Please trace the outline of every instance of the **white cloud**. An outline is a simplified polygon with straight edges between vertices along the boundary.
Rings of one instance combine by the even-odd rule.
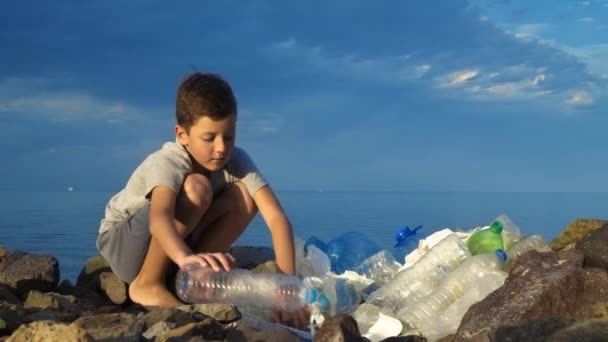
[[[580,90],[576,90],[578,91],[572,91],[569,96],[566,100],[565,103],[572,106],[578,106],[589,105],[593,103],[593,99],[592,97],[588,92]]]
[[[287,58],[296,59],[308,65],[332,74],[342,76],[389,84],[397,84],[414,80],[422,77],[431,69],[431,65],[411,60],[411,54],[399,54],[374,58],[364,57],[354,53],[337,53],[327,50],[321,46],[307,46],[299,44],[294,37],[271,45],[266,51],[272,54],[276,58]]]
[[[580,22],[587,22],[589,23],[594,22],[594,19],[591,17],[584,17],[577,20]]]
[[[0,80],[0,113],[10,113],[38,119],[44,118],[56,121],[71,121],[104,120],[110,123],[118,123],[140,116],[140,111],[121,102],[105,100],[82,91],[74,90],[54,90],[54,80],[38,79],[12,78]]]
[[[589,1],[579,1],[578,4],[585,7],[590,6],[591,2]]]
[[[480,71],[476,70],[464,69],[466,70],[461,70],[450,73],[444,76],[438,78],[439,86],[444,87],[455,87],[462,86],[466,82],[472,79],[478,75]]]

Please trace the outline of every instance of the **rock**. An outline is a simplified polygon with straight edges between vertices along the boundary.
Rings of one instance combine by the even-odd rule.
[[[59,285],[57,289],[57,293],[66,296],[73,296],[77,298],[80,306],[83,311],[97,311],[101,307],[105,307],[109,303],[109,299],[105,296],[101,296],[98,292],[86,287],[77,286],[73,286],[69,280],[63,280]]]
[[[91,289],[106,297],[111,301],[116,304],[122,305],[128,302],[128,285],[117,277],[112,271],[106,260],[101,256],[94,256],[89,258],[78,276],[76,286]]]
[[[23,325],[12,334],[5,342],[34,342],[57,341],[91,342],[95,340],[83,329],[76,326],[60,323],[48,321],[41,321]]]
[[[501,327],[496,330],[496,341],[514,341],[528,342],[541,341],[546,337],[567,326],[573,322],[573,320],[565,320],[557,318],[548,318],[544,319],[537,319],[528,321],[516,326]]]
[[[47,309],[47,308],[64,311],[77,313],[80,312],[77,299],[73,296],[69,295],[65,296],[52,292],[44,293],[33,290],[28,293],[27,299],[24,304],[24,309]]]
[[[109,263],[101,256],[97,255],[89,258],[86,262],[85,265],[79,274],[77,279],[76,286],[89,287],[93,283],[97,281],[100,274],[104,272],[112,272]]]
[[[0,264],[6,256],[7,254],[7,252],[4,246],[0,246]]]
[[[561,329],[547,337],[545,341],[548,342],[568,342],[572,341],[583,342],[587,342],[604,341],[608,340],[608,320],[604,319],[588,319],[586,320],[577,321],[568,327]]]
[[[143,330],[142,324],[138,321],[134,315],[125,313],[116,313],[112,314],[102,314],[82,317],[73,322],[72,324],[82,328],[96,340],[115,341],[140,341]]]
[[[291,333],[288,329],[276,329],[268,331],[259,331],[252,327],[245,325],[239,325],[237,328],[229,330],[226,335],[225,340],[227,342],[255,341],[274,342],[299,342],[303,340],[296,335]]]
[[[234,246],[229,248],[228,252],[234,256],[236,260],[234,267],[247,269],[251,269],[270,260],[275,260],[274,250],[270,247],[256,246]]]
[[[22,304],[21,300],[12,292],[10,287],[6,285],[0,284],[0,302],[1,302],[9,304]]]
[[[56,288],[59,278],[59,265],[56,258],[49,256],[30,254],[24,252],[16,251],[8,254],[0,264],[0,284],[4,284],[8,286],[19,295],[25,294],[32,290],[38,290],[43,292],[50,291]]]
[[[551,246],[552,250],[559,250],[563,249],[568,245],[573,243],[581,239],[591,232],[598,229],[608,223],[608,221],[604,220],[590,219],[577,219],[572,222],[552,241]]]
[[[166,333],[171,330],[175,328],[176,324],[174,323],[169,323],[165,321],[159,321],[146,330],[143,334],[143,337],[150,340],[154,339],[156,337]]]
[[[269,260],[264,263],[257,266],[252,269],[251,271],[255,273],[277,273],[277,265],[275,261],[273,260]]]
[[[25,310],[21,306],[8,304],[0,304],[0,319],[4,322],[3,327],[0,327],[0,336],[10,334],[18,328],[22,324],[26,322],[25,318],[26,314]]]
[[[353,317],[347,314],[338,314],[327,319],[315,335],[314,340],[316,342],[351,342],[349,341],[358,342],[369,341],[368,339],[361,336],[356,322]]]
[[[50,308],[46,308],[41,310],[30,313],[25,317],[26,322],[45,321],[50,321],[66,323],[70,323],[78,318],[78,313],[74,312],[65,312]]]
[[[201,341],[210,340],[223,340],[226,335],[226,328],[218,323],[210,317],[206,317],[205,319],[199,322],[186,324],[186,325],[171,330],[157,337],[155,341],[158,342],[194,340],[192,338],[199,337]]]
[[[193,305],[184,305],[177,308],[186,312],[197,312],[209,316],[218,321],[222,323],[229,323],[237,320],[241,318],[241,314],[236,306],[228,304],[197,304]]]
[[[492,341],[495,337],[497,329],[507,326],[519,326],[530,320],[557,317],[564,319],[574,319],[588,317],[608,317],[608,273],[599,269],[582,269],[583,255],[580,251],[541,252],[531,251],[519,258],[503,287],[490,294],[483,300],[471,306],[463,318],[454,340],[465,341],[476,339]]]
[[[141,321],[143,321],[145,328],[149,328],[155,325],[160,322],[164,322],[173,324],[176,326],[180,326],[201,321],[208,317],[208,316],[198,312],[187,312],[178,308],[157,308],[143,315]]]
[[[390,337],[381,341],[382,342],[425,342],[428,340],[424,337],[415,335],[409,335],[407,336],[402,336]]]
[[[608,270],[608,223],[600,228],[590,233],[576,243],[576,249],[582,251],[585,256],[584,263],[585,267],[598,267]]]
[[[128,285],[124,282],[119,279],[114,273],[110,272],[102,272],[99,277],[99,291],[110,299],[113,303],[118,304],[122,304],[126,303],[129,298],[128,295]]]

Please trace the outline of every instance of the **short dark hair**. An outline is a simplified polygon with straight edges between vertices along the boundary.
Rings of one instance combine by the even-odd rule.
[[[235,97],[229,84],[220,76],[216,74],[196,72],[185,77],[179,86],[176,99],[176,116],[177,124],[183,127],[188,133],[190,128],[200,117],[207,116],[214,118],[224,118],[230,115],[237,115],[237,105]]]

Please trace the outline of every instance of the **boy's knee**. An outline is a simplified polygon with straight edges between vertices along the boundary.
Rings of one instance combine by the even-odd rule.
[[[186,177],[183,186],[183,191],[185,195],[190,202],[198,207],[206,209],[210,205],[213,198],[213,193],[212,186],[209,179],[205,176],[200,174],[191,174]]]
[[[252,218],[257,214],[258,210],[254,200],[251,195],[250,195],[248,190],[244,183],[240,182],[238,182],[234,185],[238,186],[241,192],[243,200],[242,205],[243,203],[243,208],[242,208],[246,215],[250,218]]]

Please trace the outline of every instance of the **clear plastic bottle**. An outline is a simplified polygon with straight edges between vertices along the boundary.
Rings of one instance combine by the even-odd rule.
[[[391,281],[374,292],[367,298],[366,302],[396,311],[409,301],[415,298],[428,295],[440,282],[447,274],[458,266],[464,261],[471,256],[470,252],[460,238],[454,234],[450,234],[439,242],[424,255],[412,266],[399,272]]]
[[[396,258],[400,263],[404,263],[406,256],[414,250],[418,248],[418,244],[420,237],[417,233],[418,230],[422,228],[422,224],[411,230],[407,225],[398,229],[395,233],[395,237],[396,243],[394,246],[394,254]]]
[[[397,313],[397,317],[402,321],[407,329],[418,329],[423,330],[424,325],[431,322],[435,319],[454,302],[466,294],[465,293],[476,286],[480,279],[490,273],[501,272],[507,257],[505,251],[499,250],[493,254],[480,254],[472,257],[466,260],[458,267],[447,275],[436,289],[429,295],[415,299],[409,302],[407,306],[402,307]]]
[[[521,239],[521,232],[519,227],[514,223],[512,221],[506,214],[500,214],[494,221],[498,221],[503,224],[502,237],[505,251],[508,251],[509,248],[516,243]]]
[[[317,288],[322,294],[323,299],[320,300],[320,306],[323,311],[333,315],[340,313],[349,313],[353,312],[359,303],[361,298],[351,283],[347,279],[337,278],[331,274],[320,278],[321,284]]]
[[[331,271],[337,274],[341,274],[347,270],[351,270],[370,256],[382,250],[377,244],[361,232],[352,231],[344,233],[325,243],[316,237],[311,237],[305,242],[304,251],[308,252],[308,246],[312,245],[318,248],[328,256],[331,262]]]
[[[255,306],[261,308],[292,311],[317,301],[326,301],[323,295],[319,295],[315,289],[305,286],[303,281],[295,276],[273,273],[254,273],[250,271],[241,269],[234,269],[229,272],[223,271],[215,272],[210,268],[192,264],[187,266],[185,270],[179,270],[176,279],[176,291],[179,298],[186,303],[227,303],[239,306]]]
[[[532,250],[543,251],[551,251],[551,249],[547,243],[542,236],[538,235],[532,235],[525,238],[512,245],[510,249],[506,251],[508,258],[508,269],[512,268],[514,262],[522,255],[527,252]]]
[[[498,250],[504,250],[504,246],[502,237],[503,225],[500,221],[496,220],[488,228],[477,231],[470,236],[467,241],[466,244],[472,255],[488,253],[494,253]]]
[[[354,271],[371,279],[379,286],[381,286],[389,282],[397,274],[399,269],[401,266],[390,252],[386,250],[382,250],[363,261],[359,266],[355,267]]]

